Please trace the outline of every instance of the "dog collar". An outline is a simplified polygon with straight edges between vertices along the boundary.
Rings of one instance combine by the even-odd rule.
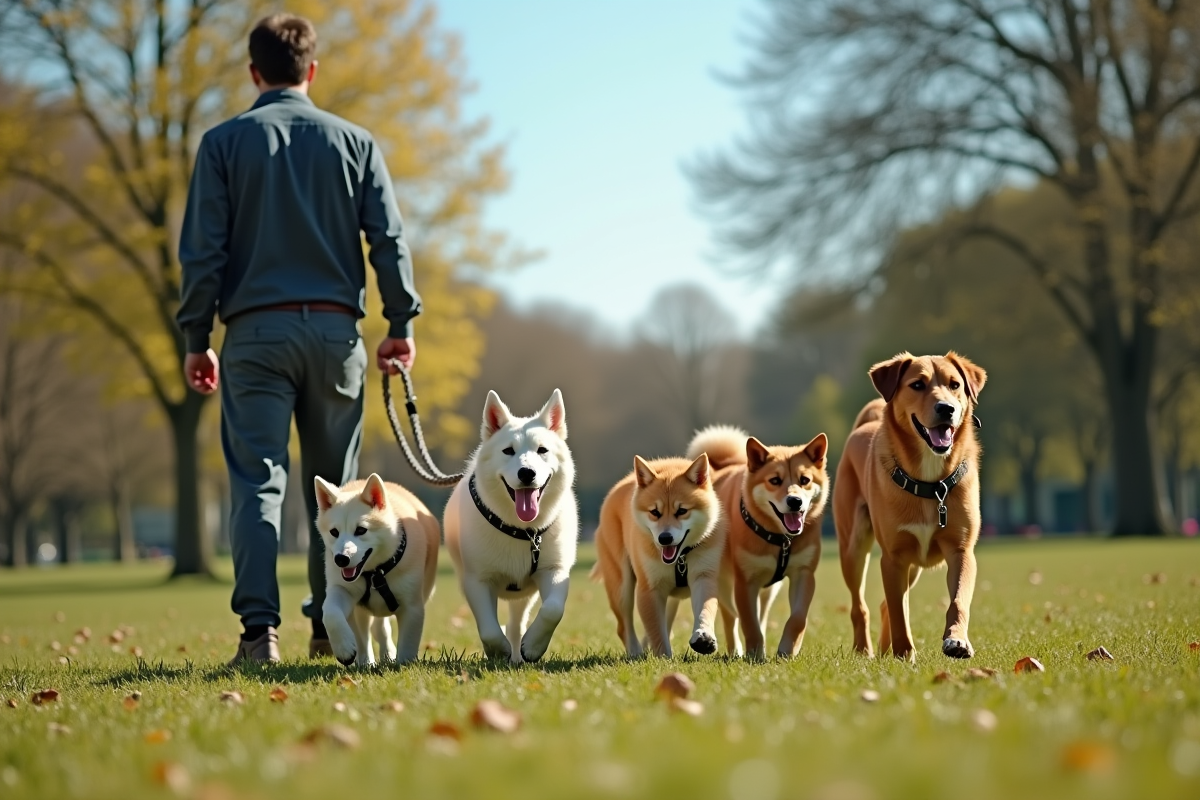
[[[497,530],[512,538],[530,542],[531,562],[530,576],[536,572],[539,561],[542,536],[552,526],[548,525],[540,529],[520,528],[506,523],[496,514],[486,506],[477,489],[475,474],[472,475],[469,481],[469,491],[477,509],[484,518]],[[509,586],[510,592],[517,589],[513,586]]]
[[[399,564],[405,552],[407,544],[407,538],[406,531],[401,523],[401,541],[395,553],[387,560],[372,570],[365,570],[360,574],[367,579],[364,595],[359,601],[360,605],[367,606],[370,600],[372,588],[379,594],[390,612],[395,613],[399,607],[399,603],[388,585],[386,578],[387,574]]]
[[[948,477],[938,482],[928,482],[919,480],[909,476],[897,463],[891,474],[892,481],[904,491],[918,497],[925,499],[932,499],[938,501],[939,528],[945,528],[947,524],[947,509],[944,502],[949,492],[963,479],[969,468],[968,462],[964,460]]]
[[[740,502],[740,508],[742,519],[749,529],[766,542],[780,548],[775,572],[772,578],[763,586],[769,586],[780,581],[783,577],[789,562],[792,536],[769,531],[754,519],[750,514],[745,504],[743,496]]]

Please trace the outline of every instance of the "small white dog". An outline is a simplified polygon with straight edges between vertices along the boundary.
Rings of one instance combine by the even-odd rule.
[[[514,417],[495,392],[490,392],[485,404],[481,432],[482,441],[447,504],[444,519],[446,539],[463,591],[474,616],[485,653],[489,658],[507,658],[514,664],[541,659],[564,612],[569,586],[569,572],[575,561],[578,532],[578,512],[573,489],[574,465],[566,440],[565,405],[558,389],[537,415],[527,418]],[[506,629],[500,625],[497,614],[497,599],[509,601],[509,621]],[[539,595],[543,605],[526,631],[530,608]]]
[[[426,604],[434,590],[440,534],[437,520],[415,496],[398,485],[384,482],[374,473],[366,480],[354,481],[340,488],[318,477],[314,480],[319,510],[316,523],[326,543],[326,596],[322,609],[323,619],[335,657],[345,665],[369,666],[375,664],[371,634],[378,640],[381,660],[407,662],[416,659],[420,650]],[[390,618],[396,616],[400,646],[392,642]]]

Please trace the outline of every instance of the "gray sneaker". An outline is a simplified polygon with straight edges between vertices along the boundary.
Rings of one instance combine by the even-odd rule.
[[[278,636],[275,628],[268,627],[267,632],[252,641],[239,641],[237,653],[227,666],[234,667],[244,662],[259,663],[271,663],[280,661],[280,655],[278,645]]]

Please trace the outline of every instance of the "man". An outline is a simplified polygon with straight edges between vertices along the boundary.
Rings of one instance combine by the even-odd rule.
[[[235,575],[231,606],[245,627],[233,663],[277,661],[280,608],[276,571],[281,506],[287,480],[289,427],[294,414],[301,444],[305,499],[310,521],[316,518],[314,475],[338,484],[356,478],[363,423],[363,382],[367,359],[357,323],[365,314],[366,274],[359,231],[365,233],[390,329],[376,353],[380,370],[393,358],[411,367],[415,354],[410,322],[421,310],[392,184],[381,151],[368,132],[314,106],[307,93],[317,74],[316,33],[308,19],[279,13],[260,21],[249,36],[250,75],[261,95],[251,110],[208,131],[199,146],[181,234],[182,302],[176,318],[188,342],[184,377],[191,388],[206,395],[221,390],[222,442],[232,491],[231,536]],[[320,612],[324,597],[324,545],[312,522],[308,569],[313,601],[304,610],[312,620],[311,657],[330,652]],[[208,343],[215,313],[228,326],[220,362]]]

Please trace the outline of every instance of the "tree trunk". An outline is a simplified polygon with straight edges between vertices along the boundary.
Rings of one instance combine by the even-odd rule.
[[[1097,461],[1085,460],[1083,465],[1084,475],[1082,488],[1083,500],[1083,522],[1085,531],[1090,534],[1098,533],[1102,529],[1101,515],[1099,503],[1099,467]]]
[[[38,529],[33,519],[29,516],[23,517],[24,527],[24,535],[27,563],[35,566],[38,562],[39,554]]]
[[[24,515],[19,514],[9,514],[4,517],[5,539],[7,546],[6,565],[15,568],[27,567],[29,563],[29,552],[27,546]]]
[[[1115,517],[1113,536],[1162,536],[1172,529],[1169,521],[1171,517],[1162,488],[1164,484],[1161,461],[1156,457],[1149,380],[1127,379],[1118,366],[1102,364],[1106,384],[1112,429],[1112,465],[1114,484]]]
[[[1020,472],[1020,479],[1024,509],[1024,523],[1027,527],[1040,525],[1041,518],[1039,496],[1039,484],[1037,474],[1037,461],[1035,460],[1030,463],[1021,465]]]
[[[137,553],[132,511],[132,506],[126,481],[121,480],[114,483],[110,490],[110,505],[114,523],[113,555],[116,560],[123,563],[134,563],[137,559]]]
[[[174,566],[172,577],[187,575],[211,575],[209,542],[203,527],[200,512],[199,455],[198,432],[201,412],[206,398],[188,390],[183,402],[170,408],[170,415],[176,459],[176,518]]]
[[[60,563],[66,564],[77,563],[82,560],[82,535],[80,526],[79,509],[76,503],[68,498],[56,498],[52,505],[58,541],[58,559]]]

